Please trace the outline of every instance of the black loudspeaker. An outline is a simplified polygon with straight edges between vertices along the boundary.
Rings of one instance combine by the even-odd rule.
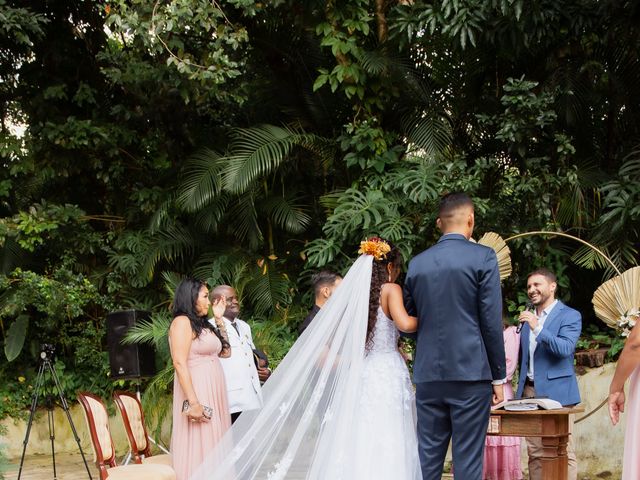
[[[131,310],[126,310],[109,313],[106,318],[107,330],[107,340],[111,377],[113,379],[133,379],[153,376],[155,372],[155,356],[153,347],[149,343],[139,344],[123,344],[122,341],[130,327],[142,320],[149,320],[151,314],[145,311]]]

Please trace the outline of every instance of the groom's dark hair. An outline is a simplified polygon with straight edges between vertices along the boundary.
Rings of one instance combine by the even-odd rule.
[[[442,197],[439,204],[438,216],[441,218],[450,216],[461,207],[469,207],[474,208],[473,202],[467,194],[462,192],[452,192]]]

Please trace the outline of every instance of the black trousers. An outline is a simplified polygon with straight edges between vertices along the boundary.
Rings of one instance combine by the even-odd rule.
[[[418,419],[418,433],[419,451],[423,480],[441,480],[446,452],[451,439],[452,446],[455,477],[464,480],[481,480],[482,474],[484,446],[490,411],[492,392],[491,381],[479,382],[425,382],[416,384],[416,399]]]

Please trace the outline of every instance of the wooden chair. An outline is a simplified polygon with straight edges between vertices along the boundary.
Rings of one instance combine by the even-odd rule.
[[[101,480],[123,480],[127,479],[144,480],[176,480],[176,473],[169,465],[153,464],[138,464],[122,466],[116,465],[115,452],[109,426],[107,409],[100,398],[88,392],[79,392],[78,399],[83,408],[88,429],[90,433],[95,460]]]
[[[123,391],[116,391],[114,394],[114,400],[119,410],[127,435],[131,451],[132,457],[137,464],[158,464],[171,465],[171,454],[152,455],[150,445],[151,442],[144,421],[144,415],[141,403],[134,393]]]

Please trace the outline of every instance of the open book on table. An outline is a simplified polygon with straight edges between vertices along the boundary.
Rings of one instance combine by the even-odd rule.
[[[548,398],[533,397],[531,398],[516,399],[504,401],[492,407],[492,409],[498,409],[502,408],[508,411],[525,411],[541,409],[550,410],[564,408],[558,401]]]

